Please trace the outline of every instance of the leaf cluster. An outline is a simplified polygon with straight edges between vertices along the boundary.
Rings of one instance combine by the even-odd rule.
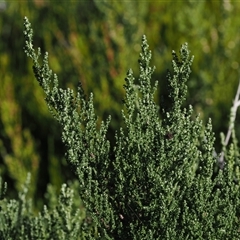
[[[64,184],[62,186],[58,198],[53,186],[49,186],[47,194],[48,198],[49,206],[44,205],[43,211],[35,214],[31,199],[28,197],[30,181],[30,173],[27,179],[21,190],[18,194],[18,198],[9,200],[3,196],[6,194],[6,185],[4,188],[0,188],[0,195],[2,198],[0,201],[0,219],[1,223],[0,228],[0,239],[12,240],[15,239],[22,239],[26,240],[35,239],[79,239],[84,236],[84,231],[87,227],[83,220],[85,219],[86,215],[85,211],[81,209],[79,203],[73,201],[76,197],[77,189],[72,183],[71,188]],[[0,178],[0,179],[2,183],[2,178]]]

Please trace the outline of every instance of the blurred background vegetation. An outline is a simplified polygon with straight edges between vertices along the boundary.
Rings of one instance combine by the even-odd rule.
[[[0,1],[0,155],[0,173],[8,183],[8,196],[15,196],[27,176],[27,172],[31,172],[32,178],[30,196],[34,197],[36,206],[40,208],[48,183],[53,184],[58,190],[62,183],[74,178],[64,159],[64,148],[61,142],[60,129],[56,122],[50,115],[44,100],[44,95],[33,75],[31,63],[24,53],[23,20],[24,16],[28,17],[34,30],[34,46],[49,52],[50,65],[59,78],[61,86],[76,89],[77,84],[80,80],[86,93],[93,92],[96,112],[99,117],[99,122],[110,114],[112,118],[111,126],[108,134],[109,140],[114,141],[114,134],[121,123],[121,116],[122,100],[124,96],[123,86],[126,73],[129,68],[133,68],[136,76],[138,72],[138,60],[142,35],[146,35],[153,54],[152,62],[156,67],[153,81],[159,80],[159,91],[155,100],[160,103],[160,95],[166,96],[166,75],[167,69],[171,69],[171,50],[178,51],[184,42],[188,42],[191,53],[195,56],[190,81],[188,82],[189,94],[186,105],[191,104],[200,115],[204,122],[211,116],[216,137],[216,149],[220,153],[220,144],[219,135],[221,131],[226,132],[228,124],[230,109],[239,80],[239,68],[240,48],[239,44],[240,4],[235,1],[215,1],[211,0],[193,1],[109,1],[100,0],[76,1],[52,1],[44,0],[22,1]],[[236,130],[239,137],[240,128]]]

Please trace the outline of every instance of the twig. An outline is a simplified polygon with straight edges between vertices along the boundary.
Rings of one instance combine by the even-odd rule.
[[[240,80],[239,82],[237,92],[235,98],[233,102],[233,106],[231,108],[230,115],[230,119],[229,126],[227,134],[223,143],[223,149],[218,160],[219,163],[221,168],[223,168],[224,164],[224,150],[225,148],[228,144],[231,136],[233,132],[236,116],[237,110],[240,105],[240,99],[239,101],[240,93]]]

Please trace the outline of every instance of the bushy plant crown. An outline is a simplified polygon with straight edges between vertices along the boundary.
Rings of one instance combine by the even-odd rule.
[[[87,99],[80,82],[75,95],[72,89],[63,89],[58,86],[58,78],[49,67],[48,60],[48,53],[44,53],[42,65],[39,61],[41,50],[34,51],[33,42],[33,33],[29,21],[26,17],[24,21],[25,53],[33,60],[33,70],[36,78],[46,95],[46,101],[50,111],[61,126],[62,132],[62,140],[66,147],[66,159],[78,178],[79,188],[79,194],[95,226],[85,231],[85,239],[235,239],[239,239],[239,216],[240,198],[237,168],[235,164],[236,158],[237,146],[233,145],[225,154],[227,163],[224,169],[218,169],[214,171],[217,159],[214,155],[214,137],[211,120],[205,127],[199,117],[194,116],[192,107],[183,108],[183,104],[186,98],[187,90],[186,82],[189,78],[193,59],[190,55],[187,44],[182,45],[179,55],[172,51],[172,61],[173,71],[167,74],[168,96],[159,107],[154,100],[154,94],[157,89],[157,81],[152,87],[151,78],[154,68],[150,66],[151,54],[145,35],[142,39],[142,49],[139,60],[139,77],[135,78],[131,68],[127,74],[124,87],[126,92],[122,113],[124,125],[115,135],[115,144],[111,145],[106,136],[110,121],[110,117],[98,127],[93,104],[93,93]],[[70,228],[76,234],[70,239],[75,239],[78,232],[78,225],[74,225],[77,230]],[[82,229],[88,224],[89,218],[85,218]],[[66,207],[66,220],[70,219],[69,211]],[[68,222],[62,232],[69,231]],[[71,221],[77,221],[74,216]]]

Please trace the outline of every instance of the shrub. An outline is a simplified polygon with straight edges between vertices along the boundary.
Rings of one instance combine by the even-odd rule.
[[[13,240],[20,239],[24,240],[31,239],[80,239],[84,235],[83,224],[83,220],[86,216],[85,211],[80,209],[81,205],[79,199],[77,203],[73,200],[76,199],[77,187],[72,184],[71,189],[65,184],[62,185],[58,198],[54,188],[55,187],[49,185],[47,195],[49,207],[45,205],[42,211],[37,214],[33,211],[32,199],[28,199],[30,179],[30,174],[29,174],[25,184],[23,185],[22,189],[18,194],[18,199],[14,200],[8,200],[4,198],[4,193],[6,190],[6,185],[2,186],[2,180],[0,177],[0,195],[2,199],[0,203],[0,239]]]
[[[63,89],[58,86],[58,78],[48,66],[48,53],[44,53],[43,64],[39,63],[41,50],[35,51],[33,45],[33,33],[29,20],[24,18],[25,52],[33,61],[33,69],[35,76],[46,96],[46,101],[50,111],[61,126],[62,134],[62,140],[66,147],[66,159],[78,179],[79,195],[91,217],[83,219],[82,227],[85,239],[239,239],[239,210],[240,205],[239,178],[237,162],[239,154],[236,141],[228,148],[224,147],[224,158],[226,163],[223,169],[217,166],[218,156],[215,155],[214,142],[211,119],[205,127],[199,117],[194,114],[191,105],[187,108],[182,107],[185,100],[187,91],[186,82],[189,78],[193,59],[190,55],[187,44],[182,45],[179,55],[172,51],[172,57],[173,71],[167,73],[168,98],[158,107],[154,100],[154,94],[157,89],[157,82],[152,86],[151,78],[154,68],[150,66],[151,53],[145,35],[142,40],[142,49],[139,60],[139,77],[135,78],[132,69],[127,72],[124,88],[126,92],[122,113],[124,125],[115,135],[115,143],[112,147],[106,138],[110,117],[97,128],[97,118],[94,112],[93,99],[93,94],[86,98],[80,83],[76,94],[70,89]],[[53,225],[58,229],[62,229],[60,239],[73,238],[80,234],[80,230],[76,215],[72,215],[71,208],[63,206],[63,211],[66,216],[66,220],[71,222],[71,229],[61,214],[39,218],[32,218],[32,224],[24,220],[25,215],[21,214],[20,227],[28,232],[21,231],[20,236],[39,236],[51,239],[49,227],[42,236],[34,226],[43,226],[46,218],[48,220],[46,226]],[[12,225],[12,219],[16,219],[14,212],[22,199],[20,194],[20,200],[11,208],[11,200],[1,214],[4,224],[1,230],[2,237]],[[57,209],[61,208],[61,200]],[[6,210],[11,213],[6,215]],[[15,233],[11,230],[8,234]],[[71,233],[75,236],[66,235]],[[92,221],[94,225],[88,224]]]

